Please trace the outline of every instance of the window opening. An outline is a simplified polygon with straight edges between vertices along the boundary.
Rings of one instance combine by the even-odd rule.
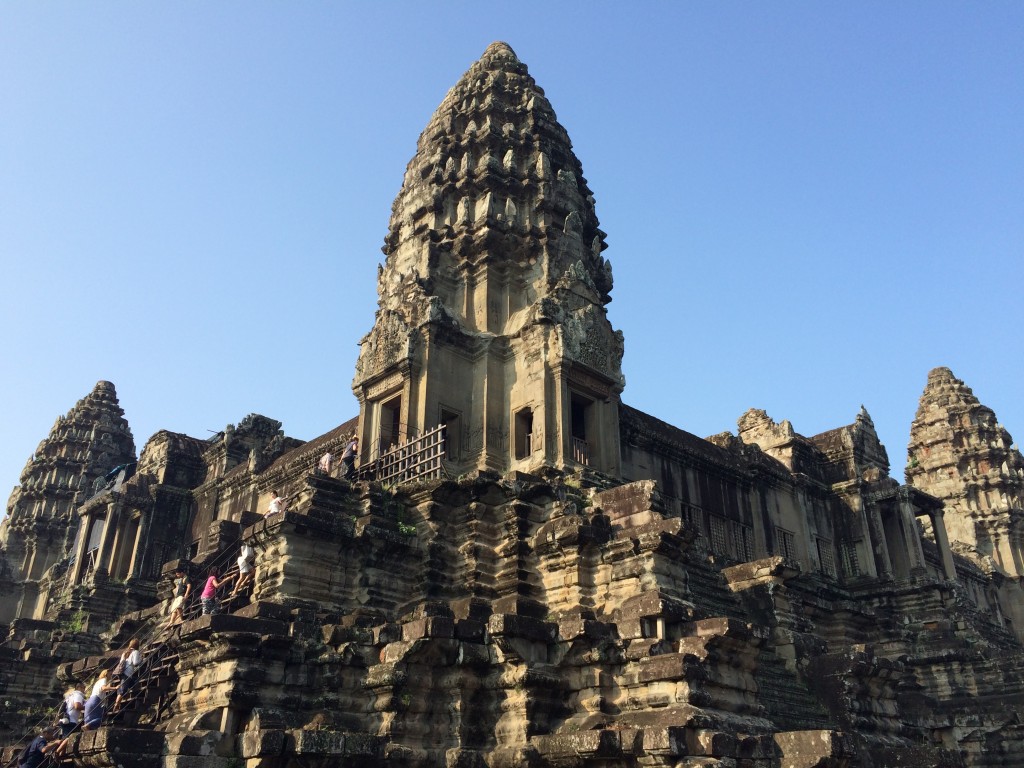
[[[399,395],[381,404],[380,409],[380,433],[379,438],[381,454],[398,443],[400,435],[401,401],[401,396]]]
[[[717,515],[709,515],[711,548],[714,553],[719,554],[728,554],[728,547],[726,537],[726,528],[725,521]]]
[[[523,408],[514,415],[514,431],[515,459],[522,460],[527,458],[533,453],[533,412],[531,408]]]
[[[776,532],[776,538],[778,554],[788,560],[797,561],[795,549],[795,538],[792,532],[777,527]]]
[[[857,551],[856,543],[844,542],[841,546],[840,550],[843,568],[846,575],[850,577],[859,576],[861,573]]]
[[[823,572],[832,577],[836,577],[836,571],[831,541],[819,538],[818,537],[817,542],[818,559]]]
[[[588,420],[592,411],[593,401],[573,392],[570,399],[570,429],[572,444],[572,451],[573,459],[580,464],[590,465],[590,452],[588,438]]]

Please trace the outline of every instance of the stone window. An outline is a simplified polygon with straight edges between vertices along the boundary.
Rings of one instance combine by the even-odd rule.
[[[851,577],[855,577],[861,575],[861,571],[857,551],[857,542],[843,542],[840,547],[840,553],[843,570],[846,576]]]
[[[836,572],[835,562],[833,553],[832,542],[821,538],[816,539],[818,557],[821,569],[825,573],[833,578],[837,575]]]
[[[754,559],[753,546],[753,533],[751,527],[738,523],[734,523],[733,531],[736,550],[736,559],[742,562],[748,562]]]
[[[711,551],[745,563],[753,559],[753,532],[751,528],[737,521],[728,519],[719,515],[708,513],[707,520]]]
[[[777,554],[788,560],[797,561],[797,556],[795,548],[795,537],[793,533],[781,528],[776,528],[776,534]]]
[[[459,413],[442,407],[440,415],[440,423],[445,425],[445,459],[449,461],[459,461],[461,458],[461,419]]]
[[[683,502],[682,517],[696,533],[698,540],[706,539],[706,534],[703,510],[699,507]]]
[[[533,410],[528,407],[516,412],[514,416],[514,445],[515,459],[520,460],[528,458],[533,453]]]
[[[716,515],[709,515],[709,521],[711,550],[717,554],[728,554],[728,546],[726,536],[726,521],[722,518]]]
[[[641,627],[641,634],[643,638],[652,639],[661,639],[658,629],[658,621],[654,618],[645,617],[640,619]]]

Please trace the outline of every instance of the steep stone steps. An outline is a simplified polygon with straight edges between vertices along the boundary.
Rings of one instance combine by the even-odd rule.
[[[729,588],[721,572],[695,554],[691,554],[686,564],[688,580],[687,585],[698,613],[697,618],[729,617],[745,620],[750,620],[734,593]]]
[[[755,679],[758,685],[758,699],[765,708],[767,716],[781,731],[792,731],[827,729],[832,727],[827,713],[817,700],[771,648],[763,648],[759,655]]]

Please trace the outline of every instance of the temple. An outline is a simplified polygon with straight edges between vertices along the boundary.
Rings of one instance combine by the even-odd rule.
[[[449,92],[421,135],[395,201],[378,274],[379,309],[360,345],[353,383],[359,414],[309,442],[287,436],[278,420],[251,413],[208,439],[160,430],[138,454],[112,384],[101,382],[54,429],[31,457],[0,526],[0,759],[14,758],[33,728],[53,717],[63,689],[111,669],[134,637],[144,658],[90,728],[69,738],[61,762],[81,767],[325,768],[329,766],[837,768],[891,766],[986,767],[1024,765],[1024,619],[1021,598],[1024,461],[993,414],[945,367],[931,371],[910,436],[905,484],[892,477],[888,454],[863,406],[848,424],[811,437],[753,407],[739,417],[736,431],[701,438],[623,403],[623,338],[607,316],[614,282],[593,194],[552,105],[508,44],[494,42]],[[336,459],[359,437],[355,471]]]

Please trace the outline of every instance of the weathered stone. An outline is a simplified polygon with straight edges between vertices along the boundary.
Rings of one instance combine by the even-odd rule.
[[[77,444],[79,425],[94,422],[131,447],[109,384],[57,430],[14,498],[16,520],[0,531],[0,583],[37,600],[10,623],[0,649],[1,727],[14,737],[46,711],[37,693],[113,666],[132,635],[143,639],[144,663],[114,722],[74,739],[74,760],[83,765],[279,768],[392,765],[458,768],[589,767],[986,766],[1024,764],[1024,651],[1020,645],[1019,482],[1024,470],[1005,432],[948,371],[933,372],[914,427],[907,486],[890,477],[888,456],[864,408],[850,424],[809,437],[753,408],[740,418],[737,431],[702,439],[623,404],[622,339],[605,314],[613,282],[589,184],[547,99],[508,45],[496,42],[451,90],[422,134],[393,208],[379,279],[379,310],[355,364],[360,416],[305,444],[284,435],[281,423],[255,413],[206,440],[161,431],[145,445],[135,473],[94,497],[78,498],[54,451],[75,448],[74,478],[100,476],[109,458]],[[95,567],[73,569],[68,592],[53,570],[36,575],[25,559],[53,526],[50,508],[97,533]],[[213,567],[235,576],[243,543],[253,550],[254,578],[207,616],[189,601],[182,624],[166,628],[175,572],[182,569],[197,595]],[[353,435],[361,438],[359,475],[345,477],[324,453],[340,453]],[[76,562],[89,553],[92,534],[78,540]],[[55,542],[61,558],[70,553],[67,538]]]

